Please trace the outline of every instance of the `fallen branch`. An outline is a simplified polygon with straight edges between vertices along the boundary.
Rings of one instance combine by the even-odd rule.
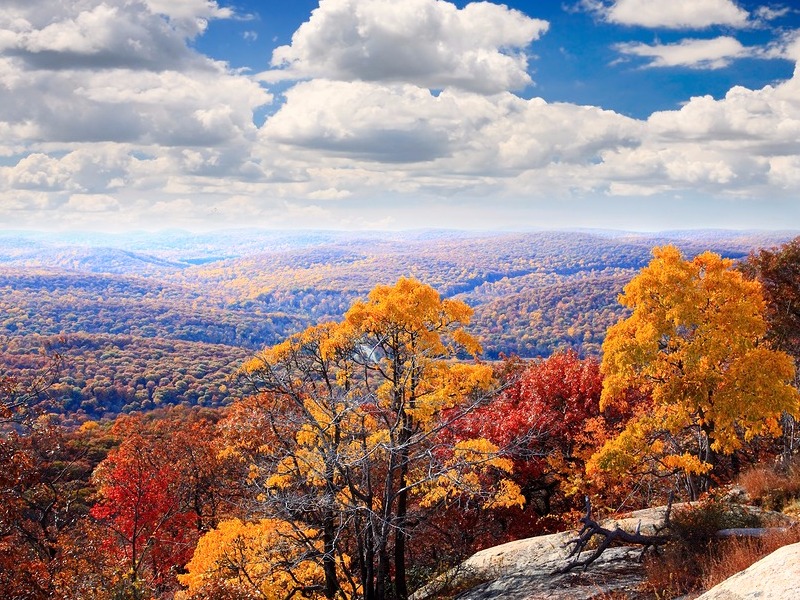
[[[588,568],[614,541],[629,545],[642,545],[642,551],[639,560],[643,558],[645,552],[651,547],[655,549],[671,540],[671,535],[660,533],[669,528],[669,522],[673,497],[670,493],[663,524],[655,529],[656,533],[652,535],[645,535],[640,533],[640,525],[634,533],[630,533],[618,527],[612,530],[603,527],[592,518],[590,499],[586,496],[586,515],[579,520],[584,525],[576,538],[567,542],[566,546],[574,544],[574,548],[567,557],[575,559],[562,568],[557,570],[556,573],[566,573],[577,567]],[[601,536],[603,540],[590,556],[583,560],[579,560],[581,554],[595,535]]]

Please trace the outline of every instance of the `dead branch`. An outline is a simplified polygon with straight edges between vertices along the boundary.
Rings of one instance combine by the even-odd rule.
[[[566,546],[575,545],[567,558],[574,558],[570,563],[556,571],[556,573],[566,573],[577,567],[581,567],[585,569],[591,564],[610,546],[616,542],[628,545],[642,545],[642,551],[639,560],[643,558],[645,552],[650,548],[657,548],[671,540],[671,535],[660,533],[669,528],[669,523],[672,501],[672,494],[670,494],[664,521],[661,526],[657,527],[655,535],[645,535],[640,533],[639,526],[634,534],[617,527],[613,530],[603,527],[592,518],[591,504],[588,495],[586,499],[586,514],[579,520],[583,525],[577,537],[567,542]],[[600,544],[588,558],[580,561],[580,556],[595,535],[599,535],[603,538]]]

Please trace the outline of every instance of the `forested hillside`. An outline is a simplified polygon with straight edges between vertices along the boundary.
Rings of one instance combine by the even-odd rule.
[[[629,277],[617,256],[538,266],[446,297],[414,276],[375,286],[337,318],[310,324],[258,350],[167,337],[185,334],[179,328],[154,337],[117,333],[15,334],[5,337],[0,397],[0,596],[36,600],[226,600],[308,598],[312,600],[408,600],[433,579],[448,599],[481,582],[458,568],[464,558],[485,547],[585,524],[573,547],[585,550],[595,534],[604,538],[593,553],[556,559],[548,573],[591,566],[621,531],[604,529],[592,516],[683,500],[653,533],[626,532],[623,542],[643,545],[644,571],[623,597],[670,598],[706,589],[735,552],[742,569],[770,549],[800,539],[789,527],[800,504],[797,422],[800,406],[795,366],[800,352],[797,303],[800,267],[800,237],[778,248],[753,252],[740,263],[708,251],[687,258],[674,244],[652,248],[650,260]],[[550,336],[564,326],[557,316],[588,311],[612,319],[592,282],[625,286],[616,301],[627,309],[602,336],[602,357],[591,356],[593,320],[574,321],[574,344],[590,354],[564,349],[541,359],[480,360],[481,342],[470,326],[475,312],[463,298],[478,302],[497,323],[489,337],[551,321]],[[122,287],[127,303],[141,295],[145,306],[171,306],[172,295],[190,280],[168,285],[144,278],[123,280],[105,283],[104,292]],[[734,529],[760,532],[747,547],[718,540],[718,532]],[[735,505],[726,486],[738,482],[761,511]],[[316,247],[305,270],[343,268],[321,263]],[[78,277],[61,286],[65,290],[80,289]],[[209,268],[181,270],[196,279]],[[588,586],[576,572],[574,586]]]
[[[24,370],[34,367],[44,346],[65,356],[64,408],[96,416],[171,403],[218,405],[237,390],[220,387],[232,365],[251,351],[272,344],[309,325],[340,318],[355,299],[363,298],[373,287],[408,275],[436,288],[443,296],[464,301],[476,311],[468,330],[480,340],[484,358],[495,359],[503,355],[546,356],[558,349],[575,349],[581,356],[597,355],[606,329],[624,313],[616,299],[625,283],[650,259],[650,248],[671,240],[690,256],[709,248],[731,258],[743,257],[754,248],[774,245],[791,237],[782,233],[678,232],[653,236],[605,232],[472,233],[445,231],[425,231],[404,233],[280,232],[244,231],[202,234],[179,232],[125,235],[7,233],[0,235],[0,331],[6,363]],[[158,361],[163,373],[143,375],[142,368]],[[207,377],[188,376],[187,370]]]

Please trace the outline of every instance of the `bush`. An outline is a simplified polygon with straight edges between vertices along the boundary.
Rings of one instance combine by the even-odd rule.
[[[791,528],[776,528],[768,532],[765,536],[754,538],[731,538],[723,541],[715,548],[715,552],[704,561],[702,566],[703,574],[701,579],[703,588],[708,589],[716,585],[731,576],[749,567],[756,562],[779,548],[789,544],[800,542],[800,527]]]
[[[698,503],[674,512],[671,521],[671,530],[676,539],[676,543],[681,544],[688,553],[695,554],[704,550],[716,539],[716,532],[723,529],[761,527],[763,524],[760,516],[751,512],[745,507],[736,504],[732,504],[711,496]]]
[[[717,554],[720,543],[715,534],[721,529],[759,527],[762,525],[759,516],[748,511],[745,507],[728,503],[713,497],[709,497],[699,503],[674,511],[671,520],[671,532],[674,538],[664,549],[661,554],[648,557],[645,563],[646,580],[645,587],[658,598],[668,598],[680,596],[703,587],[705,575],[709,570],[708,564]]]
[[[781,511],[794,500],[800,498],[800,459],[795,459],[785,465],[757,465],[740,475],[739,482],[751,498],[752,502],[768,510]]]

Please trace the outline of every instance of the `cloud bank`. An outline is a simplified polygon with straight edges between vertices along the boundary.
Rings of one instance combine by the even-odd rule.
[[[550,23],[486,1],[461,8],[440,0],[325,0],[295,32],[290,44],[274,49],[271,70],[256,74],[238,71],[195,50],[192,43],[216,19],[237,18],[232,11],[205,0],[87,0],[78,4],[44,0],[34,4],[13,0],[0,14],[0,222],[5,227],[157,228],[175,226],[194,228],[252,225],[271,227],[357,227],[598,225],[630,226],[647,205],[654,219],[691,209],[705,221],[737,227],[753,205],[791,207],[800,187],[800,74],[760,89],[732,88],[724,98],[689,97],[682,107],[640,120],[598,107],[552,102],[536,97],[529,65]],[[645,17],[639,0],[602,4],[604,19],[625,26],[702,29],[713,24],[744,28],[751,17],[730,1],[662,2]],[[625,43],[616,50],[660,68],[720,68],[752,51],[729,35],[664,44]],[[788,34],[772,53],[797,60],[797,37]],[[254,115],[275,103],[261,123]]]

